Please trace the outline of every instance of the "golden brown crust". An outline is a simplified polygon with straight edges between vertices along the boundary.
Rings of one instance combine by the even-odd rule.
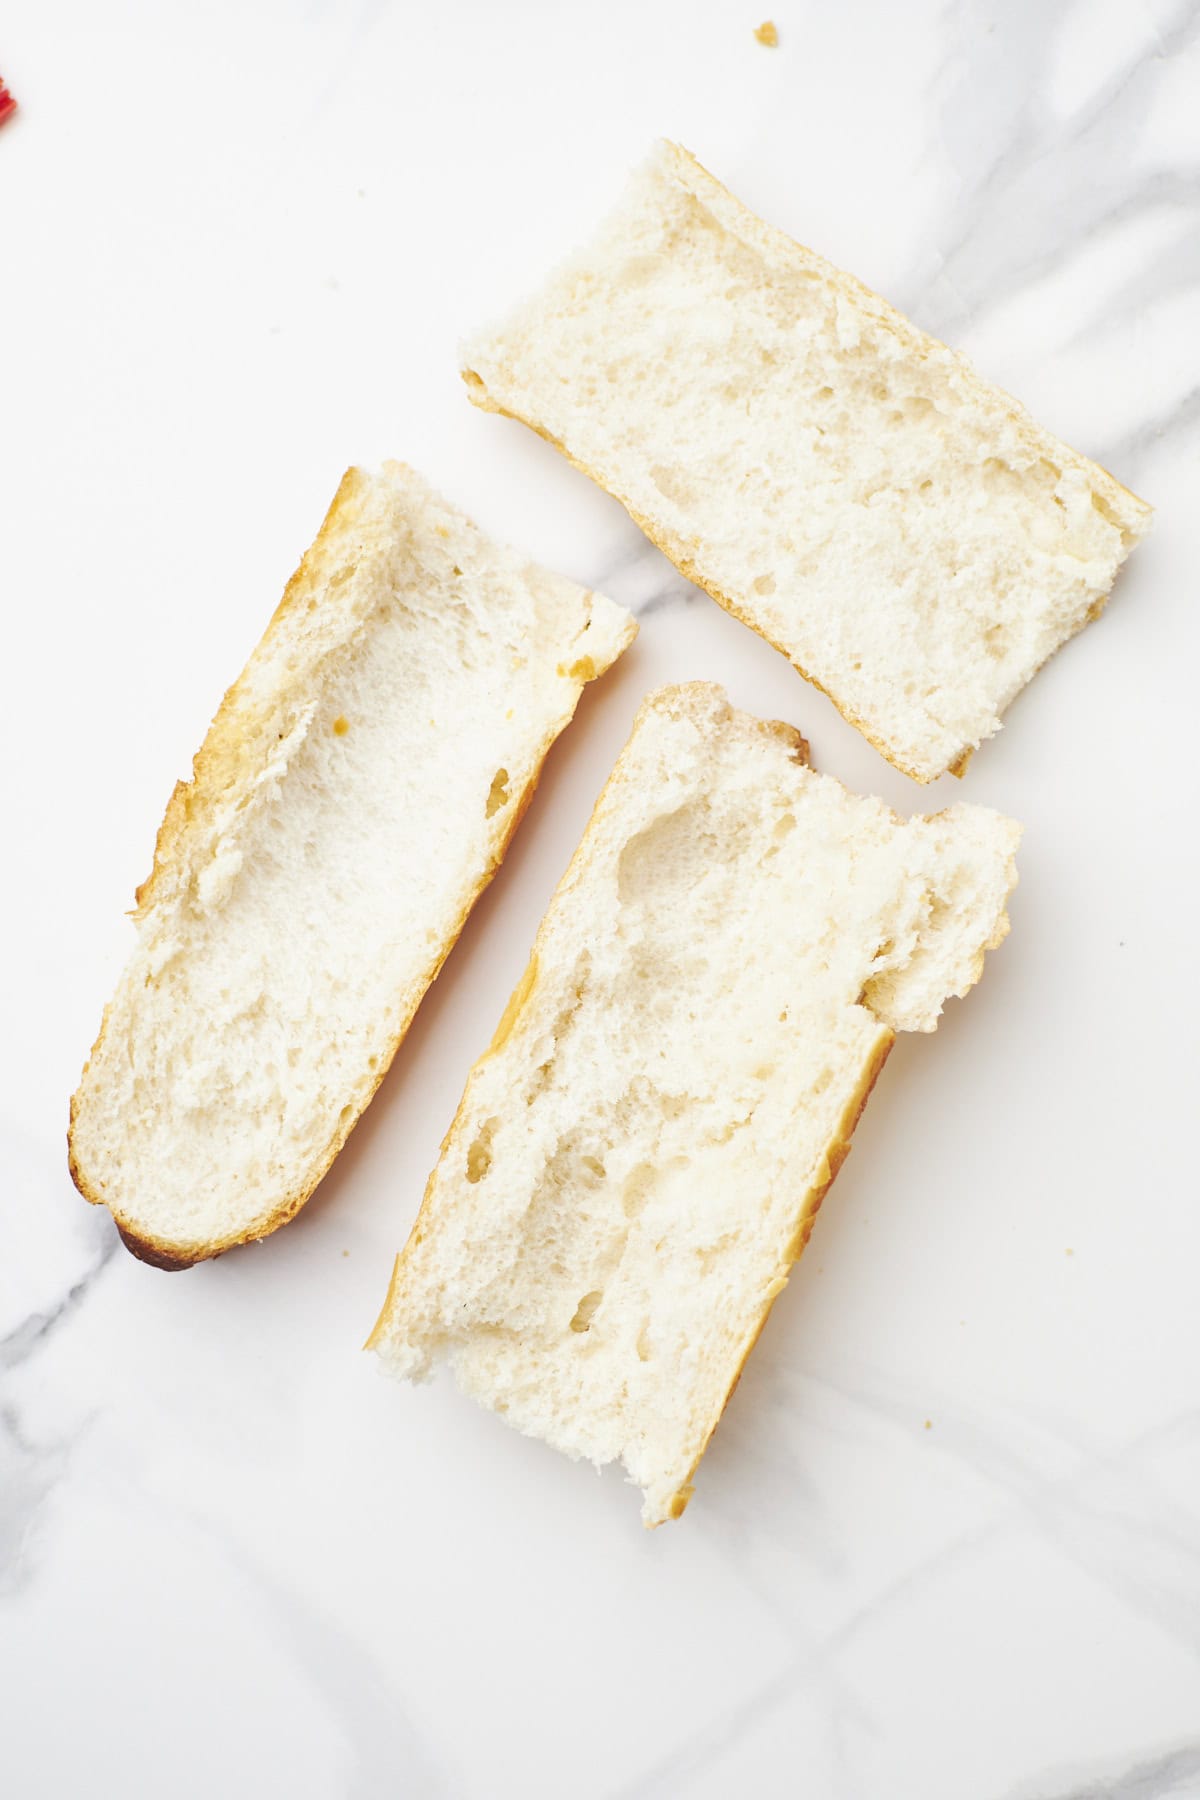
[[[412,1001],[359,1098],[301,1179],[267,1216],[223,1237],[188,1245],[157,1236],[131,1221],[88,1177],[76,1157],[74,1136],[78,1105],[92,1062],[104,1040],[111,1012],[108,1006],[69,1108],[68,1167],[74,1185],[88,1203],[108,1206],[125,1245],[138,1259],[163,1270],[179,1271],[249,1242],[258,1242],[291,1220],[312,1196],[377,1091],[425,995],[457,941],[476,902],[493,878],[534,795],[550,748],[573,717],[584,686],[607,670],[637,634],[637,622],[630,616],[624,637],[608,663],[582,658],[567,675],[575,685],[574,697],[561,725],[548,728],[536,753],[529,776],[514,805],[497,818],[490,860],[413,991]],[[238,775],[248,730],[258,720],[241,707],[248,673],[254,661],[302,603],[308,606],[310,581],[329,542],[350,523],[369,479],[354,467],[345,473],[317,536],[302,559],[245,669],[226,693],[194,761],[192,781],[175,785],[158,833],[152,871],[137,891],[138,913],[143,913],[184,849],[188,831]]]
[[[175,858],[192,820],[200,815],[236,780],[242,768],[248,723],[242,709],[247,672],[284,628],[306,595],[318,564],[330,542],[352,523],[357,504],[366,489],[366,478],[361,470],[353,467],[345,472],[317,535],[290,579],[268,624],[239,677],[226,692],[193,762],[192,779],[175,785],[158,832],[151,873],[136,891],[137,913],[142,914],[155,896],[160,879]]]
[[[136,1259],[152,1267],[169,1272],[177,1272],[192,1267],[200,1258],[185,1257],[169,1254],[158,1248],[156,1240],[146,1238],[118,1225],[118,1233],[124,1245]]]
[[[316,538],[288,583],[267,626],[236,682],[227,690],[193,762],[192,780],[175,784],[157,834],[151,872],[135,891],[135,917],[143,916],[163,879],[179,855],[190,827],[237,776],[244,733],[238,717],[247,670],[282,627],[297,604],[320,553],[349,519],[365,482],[361,470],[346,470]],[[74,1132],[79,1100],[92,1063],[105,1038],[111,1009],[106,1005],[99,1030],[70,1103],[68,1131],[68,1169],[76,1189],[90,1204],[109,1205],[123,1242],[135,1257],[159,1269],[178,1271],[195,1265],[249,1239],[249,1233],[186,1247],[144,1232],[121,1214],[89,1180],[75,1155]],[[341,1143],[336,1144],[307,1193],[289,1195],[257,1235],[266,1235],[295,1214],[331,1163]]]
[[[746,1340],[730,1384],[707,1429],[705,1436],[684,1481],[673,1497],[666,1517],[677,1520],[685,1509],[693,1491],[693,1478],[768,1318],[774,1302],[786,1285],[790,1272],[806,1246],[822,1202],[850,1151],[852,1136],[872,1090],[893,1045],[896,1035],[885,1025],[873,1048],[857,1087],[846,1106],[815,1173],[815,1178],[801,1200],[793,1236],[786,1249],[779,1272],[772,1284],[760,1314]],[[648,1521],[649,1528],[654,1528],[666,1519]]]
[[[369,1335],[362,1346],[364,1350],[374,1349],[382,1339],[398,1283],[401,1265],[401,1253],[397,1252],[393,1261],[393,1266],[384,1302]],[[428,1198],[433,1177],[432,1172],[427,1181],[418,1220]],[[439,1160],[446,1147],[450,1134],[446,1134],[439,1155]],[[456,1112],[454,1124],[459,1116]],[[454,1127],[452,1122],[451,1133]]]

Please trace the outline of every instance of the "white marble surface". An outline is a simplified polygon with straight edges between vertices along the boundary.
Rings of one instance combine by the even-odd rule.
[[[5,807],[0,1344],[0,1786],[7,1796],[463,1796],[473,1800],[834,1797],[838,1800],[1128,1800],[1200,1794],[1200,1218],[1196,1173],[1196,574],[1200,540],[1200,11],[1168,0],[778,2],[779,50],[754,43],[759,14],[728,0],[533,4],[229,0],[185,7],[10,0],[0,19],[0,67],[24,109],[0,134],[0,577],[7,641],[0,725]],[[801,723],[821,765],[911,811],[923,802],[773,652],[680,581],[611,503],[519,427],[472,411],[456,376],[454,345],[569,245],[656,131],[679,136],[758,209],[879,287],[1157,504],[1160,518],[1103,619],[1044,672],[954,793],[1000,805],[1028,824],[1011,939],[935,1037],[898,1046],[804,1261],[769,1325],[678,1526],[643,1534],[635,1493],[516,1436],[441,1381],[418,1392],[388,1386],[359,1352],[463,1080],[523,963],[533,929],[643,692],[666,677],[721,677],[738,703]],[[65,1105],[129,940],[124,918],[164,803],[350,460],[411,459],[488,526],[640,610],[643,636],[560,745],[528,821],[351,1145],[303,1217],[264,1246],[170,1278],[132,1261],[66,1178]]]

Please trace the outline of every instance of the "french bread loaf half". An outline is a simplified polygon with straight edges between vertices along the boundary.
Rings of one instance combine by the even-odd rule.
[[[597,236],[504,323],[465,345],[463,375],[474,403],[526,422],[614,495],[683,572],[785,654],[898,767],[922,783],[963,766],[1043,662],[1102,608],[1123,559],[1147,528],[1151,509],[1095,464],[1040,428],[1016,401],[858,282],[756,217],[680,147],[661,142]]]
[[[644,1493],[643,1519],[652,1526],[683,1512],[698,1462],[766,1317],[804,1243],[897,1030],[932,1031],[947,996],[966,993],[1005,932],[1019,827],[995,812],[966,804],[910,821],[810,770],[798,732],[733,710],[716,687],[693,683],[649,697],[538,932],[531,959],[487,1052],[475,1065],[369,1344],[396,1375],[419,1379],[445,1358],[465,1390],[521,1430],[596,1465],[619,1460]]]
[[[272,1231],[303,1206],[377,1088],[421,1000],[502,856],[530,798],[549,747],[571,718],[584,683],[605,671],[637,630],[626,611],[494,544],[401,463],[374,474],[352,468],[262,639],[216,715],[188,782],[177,785],[159,833],[152,874],[137,895],[137,940],[71,1105],[70,1170],[85,1198],[109,1207],[131,1251],[163,1268],[180,1268]]]

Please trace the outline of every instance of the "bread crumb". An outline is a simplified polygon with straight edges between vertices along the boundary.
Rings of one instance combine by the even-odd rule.
[[[927,1431],[932,1428],[932,1420],[927,1418],[924,1422],[924,1429]]]
[[[486,804],[486,817],[490,819],[495,813],[508,804],[510,798],[508,770],[500,767],[496,772],[490,787]]]
[[[343,1258],[347,1258],[350,1254],[348,1249],[343,1249],[342,1254]]]
[[[1065,1251],[1066,1256],[1070,1257],[1074,1255],[1074,1251],[1072,1247],[1067,1247]]]
[[[345,735],[349,729],[349,720],[343,715],[339,714],[333,722],[332,728],[335,735]]]
[[[779,41],[777,28],[773,22],[768,19],[755,29],[754,36],[758,42],[767,47],[777,47]]]
[[[576,660],[569,666],[561,663],[557,665],[556,674],[561,678],[567,678],[585,683],[594,679],[596,674],[594,662],[591,657],[583,657]]]

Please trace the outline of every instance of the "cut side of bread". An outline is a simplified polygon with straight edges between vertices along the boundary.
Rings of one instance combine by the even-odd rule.
[[[473,402],[528,423],[616,497],[683,573],[784,653],[894,765],[922,783],[963,766],[1044,661],[1102,608],[1121,563],[1149,525],[1150,509],[1099,467],[1040,428],[1012,397],[981,380],[963,357],[921,331],[864,286],[757,218],[678,146],[660,143],[598,235],[501,327],[466,343],[463,372]]]
[[[664,688],[647,700],[539,931],[528,968],[486,1053],[473,1069],[370,1343],[394,1373],[418,1380],[444,1357],[464,1389],[523,1431],[597,1465],[619,1460],[644,1492],[643,1520],[652,1525],[682,1513],[696,1467],[774,1299],[784,1287],[897,1030],[932,1031],[946,996],[964,994],[980,975],[985,953],[1005,936],[1019,827],[997,813],[967,805],[907,821],[806,767],[806,745],[792,728],[739,714],[712,685]]]
[[[188,783],[177,786],[159,833],[152,874],[137,894],[138,937],[71,1106],[70,1171],[86,1199],[109,1206],[129,1248],[146,1261],[177,1269],[273,1231],[305,1203],[374,1093],[421,1000],[500,860],[534,789],[547,750],[572,717],[583,685],[606,670],[637,630],[625,610],[491,542],[407,467],[389,462],[379,474],[350,470],[261,641],[216,715]]]

